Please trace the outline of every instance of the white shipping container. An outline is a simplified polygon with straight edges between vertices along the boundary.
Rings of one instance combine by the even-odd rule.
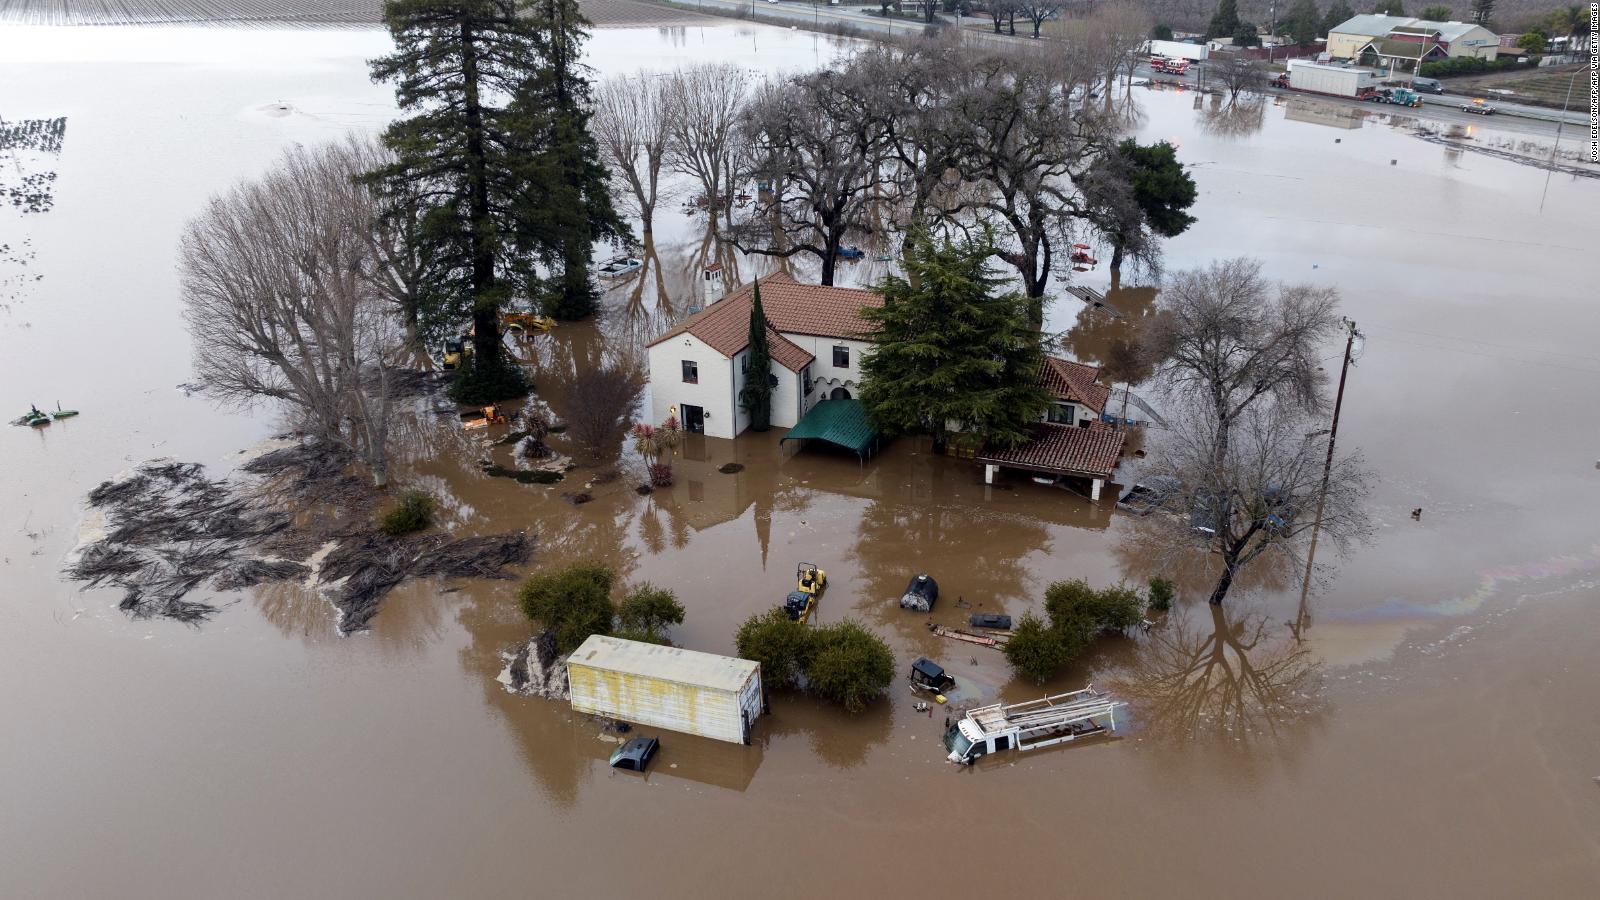
[[[1164,40],[1150,40],[1148,48],[1148,53],[1153,56],[1161,56],[1173,59],[1188,59],[1194,61],[1202,61],[1208,58],[1208,49],[1206,45]]]
[[[762,689],[758,662],[605,636],[593,635],[567,659],[570,696],[573,710],[736,743],[749,743],[750,730],[762,710]]]

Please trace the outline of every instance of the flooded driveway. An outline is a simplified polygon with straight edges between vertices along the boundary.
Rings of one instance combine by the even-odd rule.
[[[1286,632],[1299,598],[1295,573],[1269,573],[1220,615],[1187,596],[1174,622],[1150,636],[1105,641],[1046,690],[1110,684],[1134,702],[1121,736],[955,770],[943,762],[942,715],[917,713],[899,688],[861,717],[778,696],[751,749],[669,735],[648,778],[610,772],[601,728],[558,705],[507,693],[496,680],[505,651],[529,635],[507,582],[411,582],[390,595],[367,633],[337,638],[329,604],[293,585],[237,593],[204,628],[125,618],[110,591],[82,591],[58,576],[93,485],[153,457],[202,462],[217,473],[276,429],[269,413],[220,411],[177,388],[191,377],[172,260],[180,227],[209,194],[267,166],[282,146],[382,126],[393,105],[362,64],[387,44],[376,30],[0,29],[0,112],[10,121],[66,119],[61,146],[17,161],[55,174],[48,211],[0,210],[0,408],[66,405],[84,414],[42,430],[0,429],[0,579],[0,897],[502,896],[512,892],[722,896],[992,893],[1001,866],[1010,892],[1212,896],[1590,897],[1600,877],[1600,720],[1596,716],[1600,478],[1600,331],[1588,269],[1600,183],[1556,175],[1524,165],[1420,141],[1395,118],[1272,105],[1241,122],[1181,93],[1138,91],[1140,138],[1174,140],[1201,188],[1195,229],[1167,246],[1172,270],[1242,253],[1262,257],[1272,277],[1336,285],[1367,339],[1348,389],[1339,438],[1379,471],[1377,540],[1318,587],[1305,645]],[[802,558],[829,571],[821,619],[857,616],[890,639],[902,667],[928,653],[984,695],[1027,700],[1043,689],[1011,681],[996,652],[942,641],[892,602],[914,571],[933,572],[948,598],[932,619],[953,625],[972,611],[1023,612],[1055,578],[1141,581],[1149,572],[1125,517],[1021,479],[986,489],[975,467],[901,439],[872,461],[779,445],[777,433],[680,447],[674,487],[642,498],[628,477],[590,488],[595,500],[575,507],[559,499],[593,469],[552,487],[483,476],[477,446],[453,432],[419,436],[404,474],[451,498],[449,519],[458,532],[536,531],[535,567],[593,558],[676,591],[689,610],[678,643],[728,653],[736,623],[781,601]],[[541,398],[562,411],[562,374],[636,347],[688,308],[706,244],[701,220],[664,211],[648,271],[610,294],[600,322],[560,327],[532,347]],[[590,60],[604,74],[715,57],[769,70],[824,65],[844,43],[762,26],[675,26],[597,31]],[[1048,325],[1078,357],[1094,360],[1124,328],[1057,299]],[[1155,293],[1131,288],[1109,298],[1131,319],[1149,311]],[[883,264],[860,263],[850,280],[873,281]]]

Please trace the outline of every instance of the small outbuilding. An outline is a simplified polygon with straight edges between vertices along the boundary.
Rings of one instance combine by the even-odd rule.
[[[1034,440],[1012,449],[988,449],[976,455],[975,460],[985,467],[985,483],[992,484],[1001,468],[1020,470],[1040,475],[1083,479],[1088,480],[1090,500],[1098,501],[1104,484],[1111,479],[1120,458],[1126,435],[1107,426],[1081,427],[1046,422],[1036,424]]]

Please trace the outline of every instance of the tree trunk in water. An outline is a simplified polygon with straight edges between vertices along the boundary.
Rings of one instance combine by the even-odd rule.
[[[1125,256],[1124,244],[1120,241],[1116,241],[1113,246],[1113,253],[1109,270],[1112,277],[1112,289],[1116,289],[1120,281],[1120,270]]]
[[[1209,598],[1209,603],[1214,606],[1220,606],[1231,587],[1234,576],[1234,571],[1231,563],[1225,562],[1224,570]]]

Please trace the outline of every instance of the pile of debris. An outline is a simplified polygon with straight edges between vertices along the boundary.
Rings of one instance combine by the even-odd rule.
[[[548,629],[518,648],[514,654],[505,654],[508,664],[497,679],[512,693],[555,700],[565,700],[568,696],[568,686],[566,660],[558,654],[554,632]]]
[[[300,581],[323,592],[338,611],[340,634],[365,629],[386,595],[408,577],[512,578],[511,569],[531,559],[532,542],[524,532],[454,539],[438,532],[387,537],[374,524],[381,495],[351,472],[345,455],[314,442],[302,442],[255,457],[240,468],[260,480],[232,482],[207,478],[201,465],[157,460],[96,488],[87,496],[92,515],[102,520],[93,539],[81,545],[67,561],[66,575],[91,587],[112,586],[124,591],[119,607],[136,618],[162,617],[197,625],[217,613],[217,604],[188,598],[193,591],[229,592],[269,582]]]

